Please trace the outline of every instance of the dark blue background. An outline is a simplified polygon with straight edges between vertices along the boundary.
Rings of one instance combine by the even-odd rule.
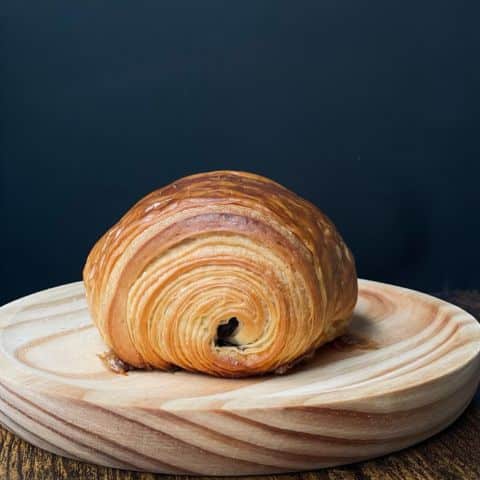
[[[41,288],[79,279],[85,257],[95,240],[140,196],[185,174],[215,169],[251,170],[274,178],[317,204],[333,219],[356,255],[360,276],[432,291],[450,288],[471,288],[480,286],[479,221],[480,140],[479,136],[480,66],[479,2],[431,1],[423,2],[347,1],[337,0],[307,1],[86,1],[41,1],[3,1],[1,8],[0,106],[1,136],[1,303]]]

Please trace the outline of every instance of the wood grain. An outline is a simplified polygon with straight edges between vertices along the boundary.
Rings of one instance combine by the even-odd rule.
[[[452,305],[418,293],[377,283],[362,281],[352,334],[370,342],[370,348],[337,345],[322,349],[313,362],[283,377],[267,377],[244,380],[226,380],[184,373],[134,372],[125,377],[108,373],[95,355],[104,348],[89,320],[80,284],[73,284],[39,293],[3,307],[0,311],[0,414],[2,423],[30,442],[58,454],[117,467],[174,473],[223,474],[261,473],[306,469],[355,461],[399,449],[428,437],[451,423],[467,405],[478,383],[480,329],[472,317]]]

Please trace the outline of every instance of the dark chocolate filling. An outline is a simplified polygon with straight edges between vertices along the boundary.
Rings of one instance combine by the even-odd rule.
[[[239,325],[239,323],[236,317],[231,317],[227,323],[221,324],[217,327],[217,333],[215,341],[215,345],[218,347],[237,347],[238,345],[232,337],[237,329]]]

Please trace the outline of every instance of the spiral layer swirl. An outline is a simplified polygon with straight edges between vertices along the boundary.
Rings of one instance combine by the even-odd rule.
[[[148,195],[131,208],[94,246],[88,257],[83,273],[90,313],[104,340],[121,360],[138,368],[168,369],[175,367],[222,376],[237,377],[260,374],[286,368],[343,332],[353,311],[357,296],[357,280],[353,257],[331,221],[313,205],[272,180],[251,173],[221,171],[194,175],[181,179]]]

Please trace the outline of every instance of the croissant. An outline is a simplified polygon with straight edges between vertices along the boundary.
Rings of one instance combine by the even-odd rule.
[[[132,367],[162,369],[180,368],[224,377],[242,377],[274,371],[282,372],[343,332],[348,323],[357,299],[357,281],[354,259],[332,222],[313,205],[272,180],[254,174],[230,171],[217,171],[185,177],[148,195],[137,203],[95,244],[86,261],[83,276],[90,313],[104,341],[119,360]]]

